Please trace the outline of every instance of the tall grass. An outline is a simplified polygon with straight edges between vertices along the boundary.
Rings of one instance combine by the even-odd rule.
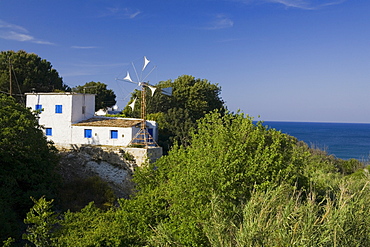
[[[294,190],[286,186],[280,186],[276,189],[265,192],[254,192],[251,198],[246,204],[239,208],[238,212],[233,219],[227,219],[223,211],[218,207],[219,203],[216,199],[212,204],[213,216],[204,225],[204,230],[211,246],[312,246],[370,246],[370,208],[368,204],[370,197],[369,178],[358,181],[352,180],[343,182],[336,191],[328,191],[326,196],[322,199],[318,200],[314,191],[306,193]]]

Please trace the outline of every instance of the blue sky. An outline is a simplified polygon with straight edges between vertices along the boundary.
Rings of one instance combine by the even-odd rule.
[[[120,0],[60,1],[0,0],[0,50],[25,50],[49,61],[68,85],[72,87],[94,81],[106,83],[116,93],[119,107],[125,106],[132,86],[115,78],[124,76],[132,61],[138,61],[146,55],[157,67],[149,80],[152,84],[162,80],[174,79],[185,74],[208,80],[221,86],[223,98],[229,110],[234,111],[240,110],[258,120],[273,121],[356,122],[370,123],[370,1],[360,0],[179,0],[164,1]]]

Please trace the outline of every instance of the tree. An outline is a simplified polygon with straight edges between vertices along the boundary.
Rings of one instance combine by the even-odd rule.
[[[146,108],[148,116],[147,118],[158,121],[159,127],[159,144],[167,151],[174,142],[185,146],[189,144],[190,140],[190,130],[196,127],[196,121],[204,116],[208,113],[216,109],[222,110],[224,107],[224,102],[220,96],[221,89],[217,84],[213,84],[205,79],[195,79],[195,77],[188,75],[183,75],[172,81],[173,80],[161,81],[156,86],[159,92],[162,88],[173,87],[172,97],[156,92],[152,97],[150,89],[146,90],[147,95],[146,100]],[[133,94],[129,103],[130,104],[136,97],[137,99],[134,111],[128,106],[125,107],[124,114],[131,117],[140,117],[141,91],[136,90]],[[161,118],[157,118],[159,113],[163,113]]]
[[[330,168],[322,153],[312,152],[307,145],[290,136],[264,126],[261,122],[254,124],[251,118],[242,114],[220,113],[216,111],[207,115],[198,122],[198,132],[192,132],[192,142],[190,146],[175,146],[169,153],[153,164],[137,168],[134,175],[137,186],[136,194],[130,199],[119,199],[119,207],[112,207],[107,210],[96,208],[92,202],[79,212],[66,212],[56,219],[50,208],[51,202],[38,201],[27,216],[26,223],[32,224],[28,231],[29,235],[25,237],[35,242],[48,241],[49,246],[289,246],[293,245],[308,246],[355,246],[370,246],[370,210],[367,205],[370,198],[369,172],[366,170],[352,178]],[[316,181],[325,174],[336,183],[325,191],[324,198],[318,199]],[[311,169],[314,161],[316,170],[321,170],[321,177],[317,178],[317,172],[312,178],[306,177],[307,168]]]
[[[146,220],[158,222],[153,232],[159,231],[166,233],[168,239],[175,243],[186,246],[208,246],[208,241],[204,233],[203,225],[211,215],[211,201],[216,197],[221,203],[222,211],[226,213],[228,217],[235,217],[235,210],[249,200],[252,191],[270,189],[280,184],[301,187],[306,184],[307,180],[303,173],[303,168],[308,155],[302,146],[298,146],[295,138],[272,129],[268,129],[260,123],[255,125],[250,117],[239,114],[213,112],[198,121],[197,132],[193,132],[191,145],[187,147],[174,147],[167,156],[163,157],[154,164],[136,171],[135,178],[140,193],[136,199],[149,208],[156,205],[156,216],[161,214],[161,218]],[[147,215],[143,210],[140,214]],[[143,225],[142,221],[137,225]],[[157,206],[162,204],[162,208]]]
[[[30,210],[27,214],[27,216],[24,222],[31,225],[27,229],[27,234],[23,234],[23,239],[26,239],[37,246],[41,247],[45,247],[52,246],[54,241],[52,237],[52,232],[56,226],[58,222],[57,217],[52,210],[52,204],[53,200],[48,201],[44,199],[46,198],[42,197],[38,200],[33,199],[35,198],[31,198],[35,204]]]
[[[11,91],[13,95],[21,95],[27,92],[34,90],[38,92],[51,92],[56,90],[69,91],[70,89],[63,81],[56,70],[52,67],[51,63],[44,59],[41,59],[38,55],[21,50],[16,52],[12,51],[2,51],[0,54],[0,91],[7,94]],[[12,90],[10,90],[10,81],[12,81]]]
[[[39,198],[43,195],[50,197],[52,196],[56,185],[57,177],[54,172],[55,167],[58,161],[57,151],[46,139],[37,121],[36,114],[16,102],[11,96],[0,95],[0,207],[0,211],[5,213],[0,214],[0,222],[7,222],[0,225],[0,238],[7,236],[1,234],[14,234],[14,229],[10,226],[18,226],[17,220],[21,219],[32,203],[30,196]]]
[[[111,107],[115,105],[116,103],[116,96],[112,89],[107,89],[107,85],[103,83],[91,81],[82,86],[78,86],[72,89],[72,91],[80,93],[85,93],[96,94],[95,103],[95,111],[99,110],[100,109],[106,109],[107,107]]]

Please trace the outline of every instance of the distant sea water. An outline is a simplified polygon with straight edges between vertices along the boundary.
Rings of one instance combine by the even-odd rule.
[[[306,142],[310,146],[319,148],[326,151],[329,154],[331,154],[338,158],[347,160],[353,158],[357,159],[361,161],[368,162],[370,157],[370,124],[352,123],[324,123],[302,122],[280,122],[264,121],[263,125],[270,127],[295,137],[299,140]]]

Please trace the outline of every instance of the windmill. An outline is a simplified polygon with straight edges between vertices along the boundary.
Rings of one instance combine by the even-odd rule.
[[[145,73],[150,62],[145,55],[143,60],[143,65],[139,75],[133,62],[132,65],[134,72],[136,76],[136,81],[132,80],[132,79],[130,74],[128,70],[126,76],[122,79],[117,79],[135,84],[141,87],[141,118],[140,129],[135,136],[128,145],[137,145],[142,146],[146,148],[150,146],[158,146],[154,139],[148,131],[146,124],[146,88],[150,88],[152,97],[158,88],[153,85],[149,84],[149,82],[144,80],[157,68],[155,67],[151,68],[149,72]],[[172,89],[173,88],[170,87],[161,89],[161,93],[165,95],[172,96]],[[135,98],[133,102],[129,105],[133,110],[137,99]]]

